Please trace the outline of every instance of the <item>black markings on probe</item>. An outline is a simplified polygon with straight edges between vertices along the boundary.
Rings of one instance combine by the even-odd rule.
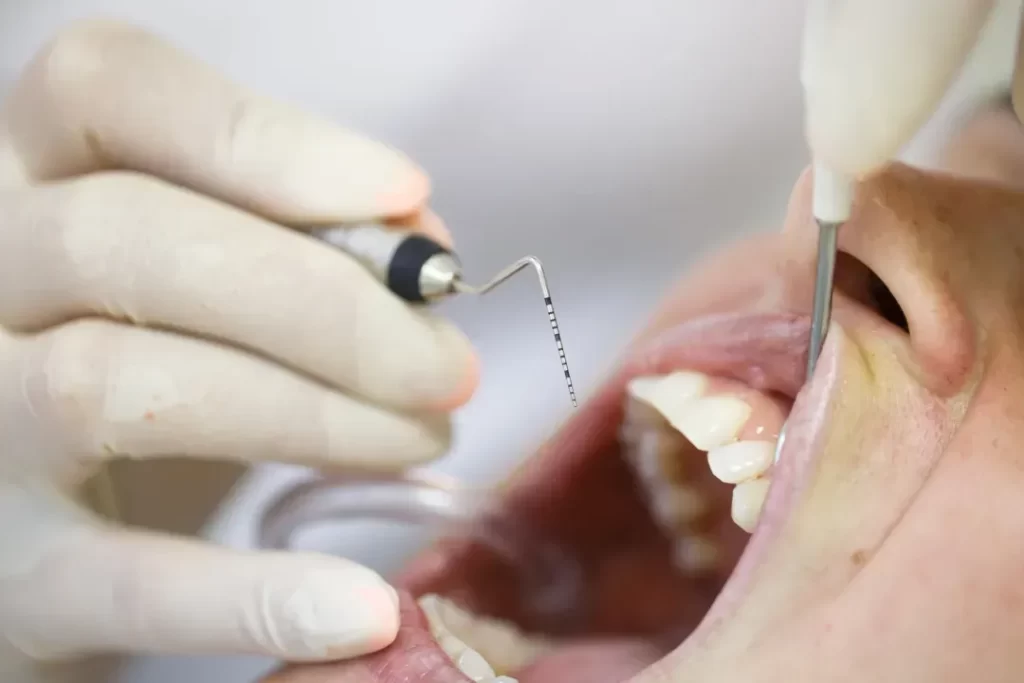
[[[550,295],[544,297],[544,299],[547,309],[551,326],[553,333],[568,390],[574,407],[577,406],[577,400],[562,343],[561,336]]]

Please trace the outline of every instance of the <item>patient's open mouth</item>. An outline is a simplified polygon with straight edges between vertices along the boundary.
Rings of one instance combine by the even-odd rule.
[[[742,578],[735,575],[729,589],[722,591],[757,523],[772,480],[781,494],[796,481],[796,468],[773,464],[776,438],[803,380],[809,321],[798,315],[724,315],[690,321],[664,334],[624,365],[618,378],[577,415],[516,478],[503,507],[509,517],[542,528],[550,537],[569,541],[589,574],[583,596],[588,608],[580,620],[557,622],[503,602],[502,571],[473,544],[445,543],[413,565],[397,583],[412,592],[404,597],[403,628],[395,645],[367,660],[378,682],[395,683],[417,676],[432,681],[508,681],[503,676],[525,683],[620,683],[679,645],[717,599],[722,604],[742,593]],[[550,510],[563,504],[565,477],[607,478],[599,485],[579,485],[592,499],[578,504],[585,519]],[[799,406],[792,416],[786,458],[800,460],[793,453],[811,442],[803,434],[813,427],[813,415],[801,417]],[[642,581],[661,585],[647,597],[643,589],[630,592],[630,563],[651,565]],[[618,556],[599,547],[618,538],[623,550]],[[622,581],[612,577],[621,562]],[[770,523],[756,533],[770,534]]]
[[[618,371],[495,496],[500,520],[565,550],[580,566],[578,599],[562,613],[538,610],[508,561],[469,537],[446,540],[419,557],[394,582],[403,594],[403,626],[393,646],[355,662],[287,670],[282,680],[368,683],[445,682],[596,683],[738,680],[844,680],[854,672],[862,680],[964,680],[993,650],[991,636],[1021,617],[1006,592],[1019,593],[1019,560],[992,546],[993,529],[1009,540],[1020,532],[1018,431],[1019,406],[1007,407],[1021,378],[1019,310],[1019,262],[999,244],[971,254],[992,260],[992,269],[962,269],[958,227],[990,205],[1004,211],[1010,197],[948,179],[896,167],[875,182],[840,246],[832,324],[813,377],[804,378],[809,327],[808,252],[784,235],[753,238],[700,266],[674,291]],[[1015,673],[990,680],[1017,680],[1019,647],[997,669]],[[795,229],[807,222],[806,196],[790,211]],[[967,485],[987,492],[964,506]],[[787,437],[777,460],[774,451],[783,421]],[[963,233],[971,246],[988,235],[977,230]],[[954,600],[934,600],[939,589]]]
[[[744,313],[705,316],[683,322],[635,349],[614,378],[514,477],[500,504],[501,522],[538,530],[547,539],[564,546],[580,563],[582,578],[577,603],[558,615],[526,604],[505,559],[469,538],[443,542],[413,563],[396,582],[403,590],[402,627],[394,645],[358,663],[366,683],[397,683],[410,680],[545,683],[622,683],[662,658],[692,635],[697,626],[726,619],[754,585],[754,572],[773,543],[818,456],[826,398],[832,393],[838,372],[826,349],[813,379],[803,387],[810,322],[806,314]],[[836,318],[905,335],[905,317],[885,285],[864,265],[845,254],[837,271]],[[788,437],[776,463],[776,443],[784,421]]]
[[[675,649],[700,623],[728,617],[732,605],[744,598],[754,568],[787,514],[788,502],[808,479],[823,418],[820,407],[836,376],[835,366],[824,356],[813,379],[803,391],[809,319],[797,314],[729,314],[688,320],[635,351],[616,377],[515,478],[502,507],[507,518],[536,528],[571,547],[585,567],[584,612],[562,620],[530,611],[516,602],[496,560],[470,542],[443,544],[414,564],[398,583],[405,588],[403,630],[394,646],[374,657],[381,662],[377,680],[390,683],[429,669],[433,680],[539,683],[620,683]],[[888,323],[895,333],[905,329],[899,306],[874,274],[851,257],[842,263],[836,315]],[[788,417],[787,440],[778,463],[774,461],[777,437]],[[590,500],[565,501],[567,489],[587,492]]]
[[[704,315],[686,320],[633,349],[614,377],[515,475],[501,495],[499,528],[514,525],[562,547],[579,563],[580,587],[562,613],[536,609],[507,559],[469,536],[443,541],[412,563],[395,582],[402,592],[402,621],[397,640],[385,650],[340,668],[341,680],[388,683],[419,680],[443,683],[623,683],[680,647],[700,646],[710,630],[742,611],[746,598],[758,589],[758,568],[774,553],[803,488],[814,479],[828,416],[827,403],[841,380],[835,347],[827,343],[813,378],[804,383],[810,320],[804,313],[742,313]],[[846,254],[838,266],[834,319],[846,326],[907,338],[906,317],[885,285],[868,267]],[[776,443],[784,421],[788,437],[776,462]]]

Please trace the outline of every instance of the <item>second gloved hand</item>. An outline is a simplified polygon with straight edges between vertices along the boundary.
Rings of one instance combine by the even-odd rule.
[[[430,190],[423,174],[396,151],[238,88],[162,42],[129,26],[94,22],[77,25],[58,38],[32,63],[6,103],[0,121],[0,515],[0,644],[41,661],[99,651],[250,652],[298,660],[347,658],[387,646],[398,628],[394,591],[373,571],[327,556],[241,552],[105,525],[73,502],[76,489],[107,458],[168,456],[398,469],[442,455],[450,441],[449,411],[469,399],[478,377],[470,345],[453,327],[407,307],[343,253],[282,226],[393,219],[445,243],[448,233],[424,207]]]

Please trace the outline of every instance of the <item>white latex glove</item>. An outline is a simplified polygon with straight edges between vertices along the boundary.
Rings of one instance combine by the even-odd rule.
[[[404,221],[446,241],[442,223],[423,209],[429,190],[425,177],[404,157],[391,149],[236,87],[164,43],[130,26],[90,22],[69,28],[34,61],[6,103],[0,122],[0,514],[0,644],[42,660],[100,651],[247,652],[298,660],[341,659],[382,648],[392,641],[398,625],[395,592],[369,569],[329,556],[243,552],[105,525],[73,501],[76,489],[106,458],[173,455],[397,469],[441,455],[450,443],[449,410],[469,398],[477,378],[470,346],[456,330],[401,303],[346,255],[289,229],[285,225],[412,216]]]

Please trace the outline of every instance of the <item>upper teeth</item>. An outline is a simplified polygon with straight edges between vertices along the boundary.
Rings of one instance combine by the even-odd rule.
[[[737,441],[712,450],[708,454],[708,458],[710,469],[715,476],[726,483],[737,484],[757,477],[765,473],[773,463],[775,443],[766,441]]]
[[[708,463],[713,474],[723,482],[734,484],[732,514],[734,521],[749,533],[755,527],[767,492],[775,445],[770,438],[782,424],[774,400],[746,389],[730,393],[731,384],[697,372],[676,372],[665,376],[634,378],[628,386],[625,422],[622,433],[631,460],[652,499],[652,515],[676,537],[702,510],[700,493],[685,483],[678,473],[686,467],[679,463],[684,450],[672,440],[671,434],[681,434],[695,447],[708,453]],[[708,540],[691,536],[684,542],[678,541],[677,558],[690,569],[709,562],[714,553],[708,550]],[[752,401],[772,408],[750,405]]]
[[[669,375],[653,377],[636,377],[629,384],[629,392],[637,398],[652,405],[662,402],[684,402],[698,397],[705,392],[708,382],[708,377],[700,373],[688,372],[676,372]]]
[[[750,415],[750,407],[741,400],[730,397],[706,397],[692,400],[681,404],[677,401],[653,404],[668,420],[670,424],[687,437],[697,448],[706,451],[731,443],[736,437]]]
[[[740,483],[734,488],[731,510],[732,519],[742,528],[748,531],[752,531],[758,522],[770,483],[768,478],[757,478]]]

